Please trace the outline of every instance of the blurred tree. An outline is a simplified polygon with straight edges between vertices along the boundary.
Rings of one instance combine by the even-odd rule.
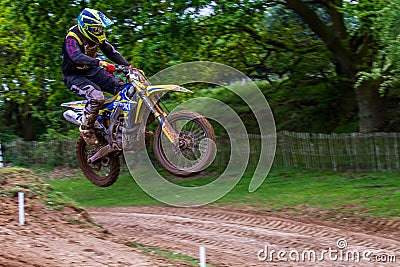
[[[10,7],[2,4],[2,8],[0,12],[0,63],[3,67],[0,76],[2,84],[0,97],[2,114],[3,112],[1,128],[9,128],[17,132],[20,128],[25,134],[25,139],[32,139],[33,132],[32,125],[32,114],[30,111],[31,100],[37,96],[36,92],[32,91],[27,94],[26,86],[27,80],[19,78],[25,74],[20,69],[24,54],[23,46],[25,43],[26,37],[25,37],[28,26],[26,24],[16,23],[11,16]]]
[[[254,79],[268,80],[275,89],[264,92],[270,100],[279,98],[280,103],[274,103],[274,110],[283,107],[288,116],[279,117],[278,129],[290,126],[291,130],[312,129],[319,131],[334,131],[340,124],[351,124],[355,119],[357,107],[354,91],[350,90],[351,83],[337,75],[334,63],[334,58],[325,45],[294,12],[274,3],[259,1],[239,1],[219,0],[202,7],[210,10],[208,15],[199,17],[195,30],[201,45],[199,51],[200,59],[221,62],[237,68]],[[271,92],[280,96],[276,98],[271,96]],[[324,105],[326,112],[320,113]]]
[[[150,75],[155,73],[165,68],[181,62],[196,60],[197,52],[199,46],[193,31],[195,23],[192,16],[194,12],[191,1],[176,0],[156,1],[151,1],[139,0],[134,2],[125,0],[119,1],[101,1],[95,0],[91,2],[93,7],[104,11],[115,23],[111,28],[112,34],[108,35],[109,39],[118,45],[120,52],[134,65],[142,69]]]
[[[370,73],[377,61],[380,61],[380,52],[382,48],[381,42],[385,40],[379,39],[379,35],[371,29],[378,27],[378,20],[379,12],[383,10],[390,1],[376,0],[343,1],[341,0],[307,1],[297,0],[288,0],[282,2],[289,8],[295,11],[302,19],[324,43],[333,56],[337,74],[348,79],[354,84],[358,106],[359,122],[359,130],[362,132],[369,132],[379,130],[383,122],[382,103],[379,94],[379,90],[382,79],[379,77],[366,76],[362,79],[358,79],[362,73]]]
[[[302,73],[296,77],[302,81],[307,76],[318,73],[319,78],[328,77],[331,72],[335,71],[337,88],[343,97],[343,116],[354,111],[353,105],[356,104],[359,120],[359,130],[364,133],[381,129],[383,121],[382,102],[379,91],[385,83],[385,74],[398,68],[389,67],[387,53],[389,47],[396,47],[388,43],[398,38],[394,35],[399,27],[397,22],[399,5],[398,0],[385,1],[381,0],[366,1],[318,0],[314,1],[298,0],[246,1],[215,0],[206,2],[202,7],[209,7],[212,11],[210,16],[201,21],[203,32],[211,33],[204,38],[204,58],[212,57],[230,62],[256,76],[261,73],[264,78],[270,75],[281,77],[289,74],[294,82],[294,72]],[[393,18],[388,20],[382,19],[383,12]],[[287,8],[286,13],[281,7]],[[290,9],[293,13],[287,13]],[[277,16],[279,11],[281,17]]]
[[[0,14],[2,22],[0,28],[0,59],[3,67],[0,75],[2,82],[2,89],[1,100],[4,101],[2,107],[5,111],[6,119],[4,125],[13,129],[26,140],[31,140],[46,132],[46,130],[52,126],[52,122],[61,120],[61,118],[54,119],[51,107],[55,98],[63,99],[68,92],[63,84],[60,68],[61,62],[61,47],[66,31],[65,25],[74,18],[81,8],[78,4],[66,0],[58,1],[36,1],[24,0],[16,2],[5,0],[1,0],[2,10]],[[66,8],[58,8],[62,5]]]
[[[98,8],[116,23],[108,29],[107,36],[130,62],[150,75],[177,63],[198,60],[209,60],[224,63],[236,68],[255,79],[268,80],[271,85],[265,93],[274,94],[275,108],[282,114],[289,114],[282,128],[296,126],[290,130],[311,129],[329,131],[354,120],[354,114],[359,114],[359,130],[364,132],[382,129],[383,115],[381,111],[382,97],[389,95],[398,84],[399,60],[398,44],[400,0],[345,1],[337,0],[312,1],[290,0],[253,1],[235,0],[181,0],[139,1],[81,0],[72,1],[60,0],[24,0],[18,1],[0,0],[0,62],[1,66],[0,109],[0,128],[11,130],[27,140],[66,132],[73,127],[63,120],[59,104],[77,97],[68,91],[62,81],[61,68],[61,46],[68,28],[76,23],[76,17],[84,7]]]

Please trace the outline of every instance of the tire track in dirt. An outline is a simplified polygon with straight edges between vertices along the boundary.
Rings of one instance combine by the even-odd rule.
[[[205,246],[207,251],[207,262],[217,266],[397,266],[396,263],[366,261],[361,258],[358,264],[355,257],[345,258],[335,260],[319,253],[325,250],[337,251],[335,255],[340,256],[339,252],[345,253],[355,251],[360,252],[371,251],[372,260],[376,260],[375,256],[396,256],[392,261],[400,262],[400,239],[338,227],[333,227],[322,223],[308,222],[276,217],[260,212],[251,212],[213,208],[138,207],[111,207],[107,208],[93,208],[87,209],[95,222],[103,225],[110,231],[136,242],[198,258],[198,246]],[[300,253],[312,250],[316,252],[316,258],[297,262],[295,258],[289,258],[289,252],[294,250]],[[268,253],[275,249],[275,254],[269,255],[265,261],[260,261],[258,255],[264,256],[263,252],[259,254],[260,250],[265,250],[267,245]],[[342,238],[347,243],[347,247],[340,251],[337,245],[337,241]],[[277,254],[279,250],[286,252],[285,261],[279,261]]]

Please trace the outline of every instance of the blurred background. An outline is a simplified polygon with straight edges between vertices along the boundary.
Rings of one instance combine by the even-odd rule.
[[[8,210],[2,206],[0,223],[13,223],[18,192],[22,190],[33,204],[39,197],[47,208],[29,212],[29,221],[42,221],[48,209],[58,211],[65,207],[86,207],[130,206],[160,206],[164,209],[163,204],[146,194],[135,181],[121,157],[121,171],[117,182],[110,187],[100,188],[90,183],[83,175],[76,162],[75,145],[79,132],[77,127],[63,119],[61,103],[81,99],[66,88],[61,78],[62,46],[68,29],[76,24],[78,15],[85,6],[100,10],[115,23],[107,28],[107,38],[131,64],[143,70],[149,77],[166,68],[186,62],[207,61],[221,63],[239,70],[255,82],[268,102],[274,116],[277,135],[261,135],[253,113],[242,99],[226,88],[204,83],[183,85],[195,94],[166,94],[162,99],[170,109],[189,98],[208,97],[222,101],[236,111],[245,125],[250,143],[250,158],[242,178],[228,194],[214,203],[211,207],[223,207],[215,213],[219,226],[222,210],[233,208],[241,210],[245,232],[251,233],[248,240],[236,243],[238,252],[229,252],[235,242],[226,237],[241,235],[236,231],[197,227],[193,221],[170,223],[175,232],[187,226],[182,232],[197,235],[199,230],[208,230],[200,239],[182,237],[181,232],[170,235],[182,239],[184,245],[177,252],[196,258],[198,251],[188,251],[186,240],[199,240],[207,244],[223,244],[219,258],[224,259],[230,254],[238,255],[250,265],[246,258],[242,258],[243,244],[252,245],[258,228],[249,232],[248,225],[259,220],[251,220],[253,213],[244,210],[261,210],[262,223],[270,211],[287,217],[320,224],[316,229],[328,222],[342,229],[367,229],[368,236],[378,232],[380,241],[386,232],[385,245],[379,246],[381,241],[367,243],[360,236],[360,246],[372,245],[368,249],[397,248],[400,234],[400,115],[400,48],[400,0],[213,0],[134,0],[87,0],[77,1],[55,0],[0,0],[0,195],[1,203],[9,203]],[[215,161],[207,170],[195,176],[183,179],[163,171],[149,153],[162,176],[175,184],[187,187],[196,187],[211,183],[218,179],[230,160],[231,145],[223,129],[214,121],[218,151]],[[274,162],[266,180],[254,193],[247,190],[260,159],[261,141],[275,140],[277,141]],[[174,258],[177,241],[161,243],[146,238],[158,231],[148,231],[149,220],[144,220],[141,227],[132,226],[139,220],[122,218],[128,225],[121,224],[124,237],[127,229],[137,229],[131,240],[134,247],[149,248],[168,248]],[[290,238],[294,243],[287,243],[287,234],[274,240],[283,247],[307,248],[321,238],[336,237],[327,243],[322,238],[321,249],[334,244],[339,236],[313,230],[310,239]],[[85,227],[85,219],[70,216],[65,221]],[[251,92],[246,81],[228,85]],[[153,226],[165,236],[165,222],[156,222]],[[261,243],[272,242],[269,236],[257,235]],[[293,233],[303,228],[289,225],[287,231]],[[227,228],[239,221],[235,212]],[[62,224],[58,229],[63,229],[69,238],[72,232]],[[109,222],[122,213],[112,213]],[[6,242],[11,248],[21,242]],[[397,240],[394,246],[386,242],[390,239]],[[216,240],[208,242],[214,230]],[[249,257],[256,259],[257,248]],[[40,246],[32,245],[34,255]],[[43,178],[46,184],[39,183],[37,178]],[[179,218],[189,215],[183,210]],[[353,246],[355,235],[349,234]],[[14,253],[9,253],[5,250],[6,259]],[[75,258],[69,255],[59,259]]]
[[[263,1],[259,0],[245,1],[168,0],[158,1],[103,1],[27,0],[15,1],[1,0],[0,19],[0,139],[5,149],[5,161],[18,163],[39,162],[33,155],[50,153],[50,157],[42,159],[46,164],[74,164],[73,143],[78,135],[77,128],[63,119],[60,103],[80,98],[67,90],[62,80],[61,69],[61,47],[68,29],[76,23],[77,14],[85,7],[95,8],[101,11],[115,23],[107,29],[107,38],[133,65],[144,70],[149,77],[166,68],[180,63],[192,61],[211,61],[226,64],[239,70],[255,81],[265,96],[274,114],[279,144],[285,144],[288,152],[301,151],[307,154],[306,146],[314,151],[323,151],[315,140],[313,147],[299,143],[292,144],[281,139],[291,137],[302,140],[308,138],[327,139],[326,149],[332,150],[336,145],[354,156],[353,143],[361,139],[351,139],[357,135],[378,132],[397,133],[400,128],[399,109],[400,91],[398,74],[400,70],[399,62],[398,35],[400,28],[399,0],[381,1],[311,1],[289,0]],[[223,88],[217,88],[202,84],[188,86],[195,91],[195,96],[206,96],[216,98],[232,106],[242,118],[250,134],[258,134],[258,126],[250,109],[236,96]],[[370,163],[372,157],[375,165],[369,168],[378,168],[375,144],[382,144],[378,150],[384,152],[384,147],[397,149],[397,134],[389,135],[361,135],[366,145],[356,146],[362,150],[371,149],[374,156],[367,155],[366,161]],[[281,148],[277,158],[289,166],[305,166],[305,163],[297,163],[297,156],[284,155]],[[165,97],[166,103],[172,105],[187,96],[177,94]],[[51,153],[51,149],[73,152],[68,157],[65,153],[62,159]],[[23,158],[17,158],[18,152],[8,153],[17,143],[25,148],[20,149]],[[322,153],[329,158],[329,168],[336,168],[327,151]],[[346,158],[339,165],[353,166],[358,163],[348,163]],[[336,139],[330,134],[349,134]],[[26,154],[27,148],[33,145],[31,154]],[[298,136],[293,133],[307,133]],[[346,151],[343,144],[349,144]],[[310,164],[316,160],[308,159]],[[384,155],[385,162],[390,160]]]

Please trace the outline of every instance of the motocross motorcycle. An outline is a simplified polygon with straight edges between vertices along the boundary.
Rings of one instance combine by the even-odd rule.
[[[99,113],[95,126],[95,132],[98,142],[96,146],[88,146],[83,138],[79,137],[76,144],[76,157],[80,168],[87,179],[97,186],[106,187],[111,185],[117,180],[120,170],[120,157],[126,149],[133,153],[143,150],[150,146],[150,140],[153,136],[153,151],[156,159],[165,170],[177,176],[186,177],[197,173],[206,168],[213,160],[215,153],[215,133],[208,120],[200,114],[189,110],[178,110],[170,113],[165,106],[161,107],[161,95],[172,91],[184,93],[192,93],[192,91],[176,85],[152,85],[141,71],[124,66],[115,65],[117,71],[126,77],[126,84],[120,92],[111,98],[107,98]],[[60,106],[71,108],[62,114],[66,120],[78,126],[82,123],[86,100],[63,103]],[[155,121],[159,123],[155,132],[148,131],[146,126]]]

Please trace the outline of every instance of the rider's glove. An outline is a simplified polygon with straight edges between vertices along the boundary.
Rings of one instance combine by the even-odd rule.
[[[115,72],[116,69],[114,65],[109,63],[105,61],[100,61],[100,66],[104,68],[107,72],[111,73]]]

